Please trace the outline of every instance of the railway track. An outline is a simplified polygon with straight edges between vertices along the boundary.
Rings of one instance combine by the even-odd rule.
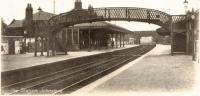
[[[41,76],[40,76],[26,80],[5,86],[2,86],[2,92],[5,94],[61,94],[70,93],[94,81],[124,65],[151,50],[154,46],[155,45],[141,45],[143,46],[139,46],[127,49],[112,52],[108,55],[105,57],[100,57],[95,59],[97,60],[89,62],[91,61],[89,61],[86,63],[80,63],[65,69],[54,72]]]

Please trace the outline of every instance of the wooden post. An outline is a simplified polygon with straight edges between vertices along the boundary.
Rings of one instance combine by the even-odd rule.
[[[100,40],[101,42],[100,38],[97,40],[98,44],[98,50],[100,50],[101,44]]]
[[[195,28],[194,21],[195,23],[194,19],[196,18],[193,18],[192,20],[191,29],[192,27],[191,31],[192,45],[192,60],[195,60],[195,48],[194,50],[195,46],[195,41],[196,43],[194,34],[195,32]],[[194,12],[191,14],[194,15]]]
[[[123,47],[121,46],[122,44],[122,35],[121,37],[122,34],[120,32],[120,47]]]
[[[62,33],[62,40],[64,48],[64,50],[63,50],[66,56],[67,54],[67,48],[66,35],[66,31],[65,29]]]
[[[116,48],[118,48],[118,41],[117,43],[118,39],[118,36],[116,32],[115,37]]]
[[[173,55],[173,50],[174,52],[173,48],[174,48],[173,40],[174,36],[173,31],[173,21],[171,20],[173,20],[171,16],[170,21],[170,28],[171,40],[171,55]]]
[[[186,54],[189,55],[190,45],[190,30],[189,29],[190,23],[188,19],[189,19],[188,16],[186,16]],[[185,14],[187,15],[189,14]]]
[[[54,35],[52,35],[52,55],[55,56],[56,54],[55,44],[55,40],[56,36]]]
[[[78,27],[77,39],[77,43],[80,49],[80,29]]]
[[[72,32],[71,30],[72,34],[71,32],[72,40],[72,47],[73,49],[74,41],[74,26],[72,26]]]
[[[106,49],[108,49],[109,48],[108,43],[109,38],[109,34],[105,34],[106,38],[105,42],[106,44]]]
[[[95,37],[96,41],[96,49],[99,49],[99,32],[97,32]]]
[[[198,54],[199,56],[198,52],[199,54],[198,50],[199,46],[198,47],[199,37],[199,10],[195,12],[194,13],[194,18],[195,16],[194,21],[194,34],[193,32],[194,40],[194,49],[193,60],[198,62],[198,56],[199,58]]]
[[[123,47],[125,47],[125,34],[123,34]]]
[[[37,54],[37,44],[38,40],[37,42],[37,36],[35,36],[35,46],[34,55],[36,58]]]
[[[54,33],[48,33],[48,39],[47,43],[48,47],[47,50],[48,48],[47,52],[47,56],[52,56],[53,54],[52,55],[53,51],[53,35],[52,34]],[[51,55],[50,52],[49,51],[51,51]]]
[[[88,36],[89,34],[88,39],[88,51],[91,51],[91,48],[90,50],[91,46],[91,39],[90,35],[91,29],[89,27]]]
[[[27,51],[26,48],[27,50],[26,43],[26,39],[27,39],[25,34],[24,39],[24,43],[25,41],[24,46],[24,51],[25,55]]]
[[[194,34],[193,32],[194,38],[194,49],[193,60],[198,62],[199,61],[198,56],[199,58],[199,53],[198,55],[199,52],[198,51],[199,45],[198,47],[199,37],[199,10],[195,12],[194,15],[195,16],[194,21]]]
[[[97,47],[97,42],[96,38],[97,40],[96,31],[94,34],[94,49],[98,48]]]
[[[99,38],[96,39],[97,48],[98,50],[100,46],[99,43]]]
[[[47,57],[51,56],[49,54],[49,37],[50,36],[46,37],[46,44],[47,42],[46,46],[47,50],[46,48],[47,53]]]
[[[113,37],[113,33],[111,33],[111,45],[112,49],[114,45]]]
[[[83,37],[84,39],[83,32],[84,31],[80,31],[79,34],[79,42],[80,46],[79,44],[80,50],[84,48],[84,41]]]
[[[96,36],[95,38],[95,49],[99,48],[98,47],[98,41]]]
[[[43,39],[45,38],[41,37],[41,56],[45,56],[43,54],[44,44],[44,40]]]

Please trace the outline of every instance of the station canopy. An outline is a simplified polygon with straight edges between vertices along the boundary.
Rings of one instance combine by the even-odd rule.
[[[78,24],[74,25],[75,28],[86,29],[90,29],[88,28],[95,29],[107,29],[114,32],[118,32],[127,33],[132,32],[129,30],[116,25],[109,23],[108,23],[104,21],[99,21],[99,22],[85,23]]]

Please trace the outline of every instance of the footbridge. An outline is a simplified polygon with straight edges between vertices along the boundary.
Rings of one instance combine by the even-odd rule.
[[[68,26],[72,26],[76,24],[92,22],[103,21],[129,21],[144,22],[153,24],[158,25],[161,27],[157,32],[162,35],[170,35],[171,37],[171,44],[172,46],[171,51],[172,55],[178,52],[182,52],[188,54],[192,53],[193,48],[191,42],[194,42],[194,40],[188,38],[193,38],[194,36],[194,27],[190,27],[190,26],[194,26],[194,21],[197,21],[195,17],[193,19],[193,15],[197,17],[199,13],[198,12],[194,12],[194,10],[184,15],[171,15],[164,12],[158,10],[145,8],[129,7],[110,7],[98,8],[94,8],[91,6],[89,6],[88,9],[76,8],[68,12],[64,13],[62,13],[53,17],[46,21],[34,21],[33,24],[35,31],[37,31],[36,36],[36,40],[38,36],[45,37],[48,42],[47,46],[47,52],[48,54],[51,49],[54,56],[55,54],[55,37],[58,32],[63,28]]]

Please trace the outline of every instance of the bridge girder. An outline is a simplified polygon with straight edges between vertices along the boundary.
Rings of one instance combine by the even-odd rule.
[[[94,22],[101,21],[109,21],[113,20],[122,21],[133,21],[150,23],[155,24],[161,26],[162,29],[167,30],[164,32],[169,32],[164,34],[172,35],[170,33],[177,29],[176,28],[172,26],[183,24],[185,20],[186,22],[186,16],[184,15],[170,15],[161,11],[153,9],[142,8],[130,7],[107,7],[105,8],[93,8],[77,10],[73,10],[68,12],[57,15],[51,18],[47,21],[39,22],[34,22],[34,28],[37,30],[41,30],[42,33],[38,32],[37,35],[46,35],[46,37],[48,33],[52,34],[56,34],[58,32],[63,28],[69,26],[82,23]],[[38,24],[39,26],[39,27],[37,26]]]
[[[105,8],[95,8],[89,9],[75,10],[68,12],[60,14],[51,18],[49,21],[50,26],[58,27],[61,26],[68,26],[81,23],[95,22],[98,21],[109,21],[113,20],[122,21],[133,21],[150,23],[158,25],[168,29],[170,21],[171,15],[168,14],[161,11],[156,10],[152,9],[143,8],[129,7],[109,7]]]

